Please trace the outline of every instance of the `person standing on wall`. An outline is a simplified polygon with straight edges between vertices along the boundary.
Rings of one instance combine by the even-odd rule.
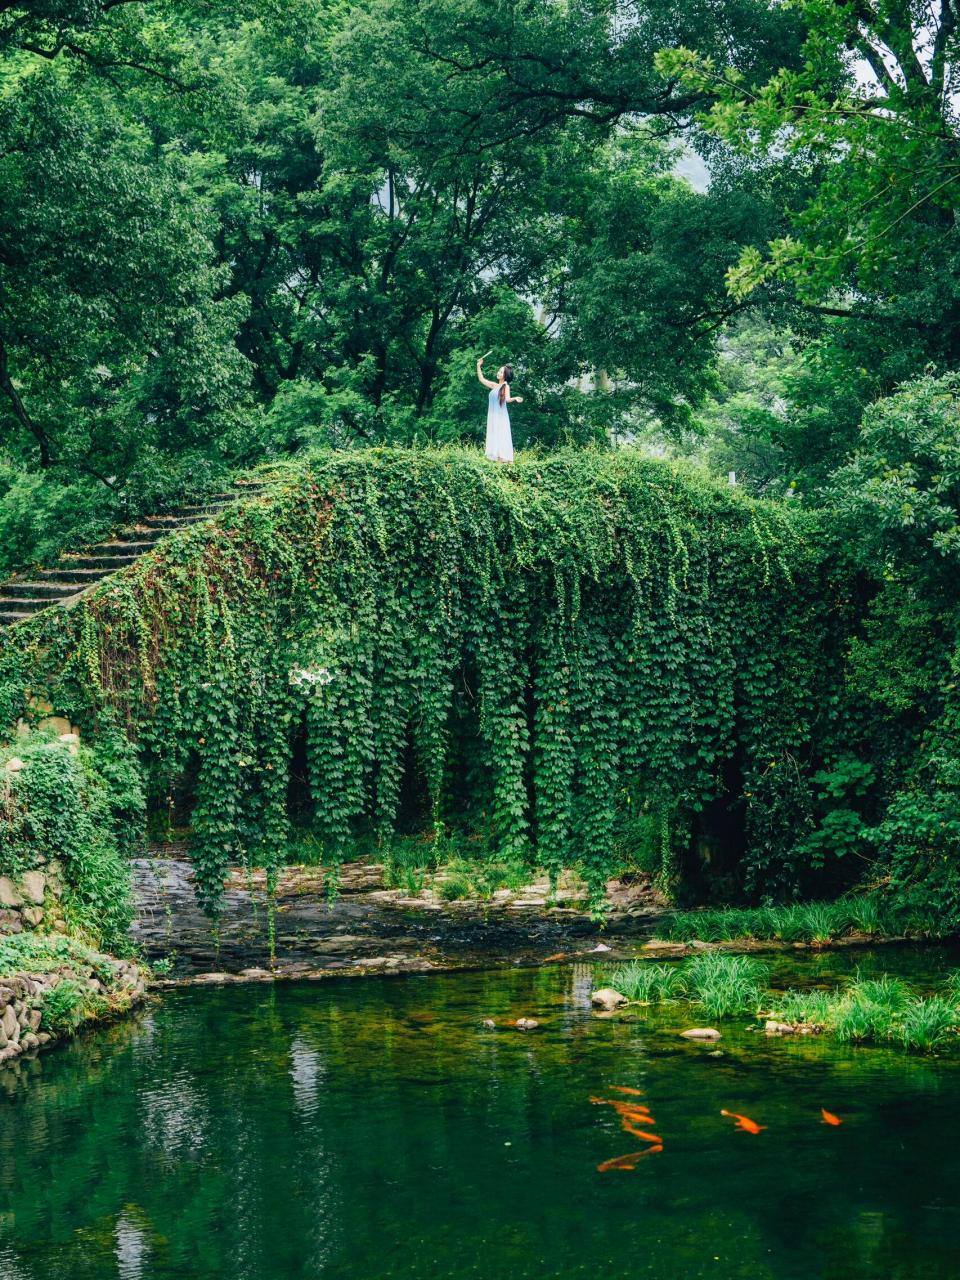
[[[513,376],[513,367],[508,363],[498,369],[496,383],[483,376],[482,368],[485,358],[492,353],[488,351],[477,360],[477,379],[489,389],[485,452],[487,458],[500,462],[512,463],[514,459],[508,404],[524,402],[522,396],[510,396],[510,380]]]

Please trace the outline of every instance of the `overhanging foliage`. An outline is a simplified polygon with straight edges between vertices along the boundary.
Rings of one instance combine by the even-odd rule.
[[[0,656],[0,714],[9,724],[40,695],[89,733],[119,712],[139,747],[153,793],[163,795],[182,776],[195,777],[193,854],[204,904],[215,910],[229,861],[275,866],[288,838],[288,789],[297,734],[304,734],[313,824],[334,863],[360,830],[382,838],[394,830],[411,759],[425,791],[424,818],[438,841],[452,823],[484,836],[494,852],[534,859],[552,871],[576,862],[598,897],[615,864],[615,831],[626,815],[642,813],[661,830],[665,865],[693,839],[709,837],[708,808],[746,813],[754,884],[774,890],[791,881],[791,850],[804,834],[789,787],[804,787],[835,717],[839,608],[808,516],[748,499],[690,472],[631,453],[562,453],[498,469],[465,450],[374,450],[319,455],[285,473],[268,496],[174,537],[66,613],[52,609],[10,632]],[[769,781],[782,761],[787,791]]]

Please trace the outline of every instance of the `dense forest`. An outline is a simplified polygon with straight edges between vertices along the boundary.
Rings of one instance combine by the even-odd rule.
[[[721,5],[644,0],[236,0],[45,0],[0,6],[0,573],[22,571],[144,512],[174,508],[253,465],[372,446],[480,445],[483,403],[473,365],[486,349],[512,361],[525,402],[513,419],[518,444],[532,458],[629,449],[681,471],[693,492],[732,471],[769,520],[799,521],[830,567],[837,679],[791,728],[788,698],[764,767],[754,760],[697,799],[741,788],[753,853],[721,889],[767,899],[826,889],[882,883],[960,920],[960,428],[960,161],[954,4],[736,0]],[[770,657],[780,682],[807,679],[788,645]],[[693,838],[689,811],[670,839]]]

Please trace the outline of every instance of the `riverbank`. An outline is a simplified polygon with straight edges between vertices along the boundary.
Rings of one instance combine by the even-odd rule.
[[[107,956],[70,937],[23,933],[0,939],[0,1067],[12,1067],[85,1028],[121,1016],[144,1000],[147,984],[146,971],[134,961]]]
[[[366,859],[344,864],[333,897],[328,873],[318,867],[287,867],[281,871],[272,904],[268,901],[263,873],[234,869],[227,879],[216,927],[197,906],[193,865],[168,851],[134,863],[135,918],[132,937],[147,958],[183,979],[215,972],[233,977],[303,977],[370,972],[411,972],[541,963],[547,959],[649,938],[665,907],[646,877],[608,883],[609,912],[602,926],[591,916],[584,886],[573,876],[563,876],[553,896],[546,877],[535,879],[519,889],[501,889],[484,898],[449,899],[443,894],[444,872],[416,894],[387,885],[384,866]]]
[[[268,906],[263,873],[234,869],[227,879],[221,916],[215,928],[196,905],[192,865],[167,852],[135,863],[135,942],[159,969],[159,983],[233,983],[536,966],[587,961],[676,960],[713,950],[774,955],[908,943],[913,937],[851,929],[841,937],[793,939],[741,937],[709,942],[694,936],[683,941],[657,935],[677,919],[644,876],[607,884],[611,910],[602,924],[591,917],[582,885],[572,876],[563,877],[554,898],[544,877],[515,890],[501,889],[487,898],[445,898],[443,872],[416,894],[385,884],[384,867],[367,859],[344,865],[335,898],[329,897],[329,875],[317,867],[286,867],[280,874],[271,910]]]

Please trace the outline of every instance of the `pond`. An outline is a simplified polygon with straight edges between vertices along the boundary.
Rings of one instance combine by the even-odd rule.
[[[769,1039],[739,1022],[725,1025],[720,1045],[685,1042],[677,1032],[691,1023],[688,1009],[641,1015],[637,1021],[595,1017],[588,1003],[599,967],[574,966],[406,977],[170,990],[139,1018],[92,1034],[0,1078],[0,1277],[4,1280],[184,1280],[304,1280],[597,1277],[764,1278],[955,1277],[960,1273],[960,1057],[920,1058],[895,1049],[842,1047],[819,1038]],[[803,966],[812,982],[854,965],[907,972],[931,984],[956,957],[930,951],[819,957]],[[600,1164],[646,1145],[623,1131],[615,1109],[590,1100],[628,1098],[614,1087],[640,1090],[664,1145],[628,1170],[597,1171]],[[766,1127],[757,1135],[738,1130],[721,1109],[744,1114]],[[540,1029],[524,1033],[508,1024],[524,1015],[540,1019]],[[822,1106],[842,1119],[840,1127],[822,1123]]]

